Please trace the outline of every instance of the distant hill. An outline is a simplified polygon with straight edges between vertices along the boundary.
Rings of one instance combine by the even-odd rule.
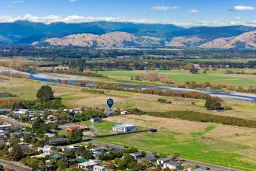
[[[256,31],[250,31],[252,32],[247,32],[242,34],[238,36],[226,38],[219,38],[201,45],[201,47],[206,48],[230,48],[228,49],[234,48],[251,49],[251,48],[255,49],[256,47]]]
[[[143,24],[124,22],[108,22],[104,21],[81,23],[61,23],[63,22],[48,24],[31,22],[27,21],[17,21],[12,23],[0,23],[0,43],[3,44],[42,44],[43,41],[46,44],[62,44],[58,38],[66,39],[63,44],[67,45],[68,42],[75,45],[80,44],[83,46],[94,47],[101,46],[108,47],[113,45],[119,47],[120,45],[131,46],[149,46],[190,47],[221,48],[229,42],[231,38],[238,36],[244,33],[256,31],[256,27],[242,26],[241,25],[235,26],[213,27],[197,27],[185,28],[170,24]],[[239,41],[233,41],[237,42],[232,45],[228,45],[225,47],[241,47],[250,48],[254,47],[253,42],[244,44]],[[122,40],[118,40],[117,35],[112,33],[127,33],[125,37],[124,34],[120,34]],[[87,36],[84,43],[76,39],[81,39],[80,35]],[[107,43],[104,37],[111,41]],[[72,42],[72,37],[77,40]],[[52,42],[47,43],[50,39]]]
[[[34,45],[38,45],[41,43],[45,44],[48,43],[49,45],[58,46],[68,46],[73,45],[71,46],[92,47],[108,47],[106,48],[116,47],[157,47],[161,46],[161,39],[147,36],[142,36],[138,37],[126,32],[113,32],[101,35],[87,34],[79,34],[71,35],[61,38],[54,38],[48,39],[42,42],[36,42],[32,44]]]

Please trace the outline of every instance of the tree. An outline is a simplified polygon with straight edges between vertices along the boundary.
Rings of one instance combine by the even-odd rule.
[[[74,143],[81,142],[82,140],[83,135],[83,131],[80,129],[76,129],[75,131],[71,132],[69,136],[68,135],[69,140],[73,142]]]
[[[211,98],[207,98],[205,103],[205,107],[209,110],[215,110],[221,107],[221,103],[220,100],[219,100],[215,98],[209,97]]]
[[[68,168],[68,161],[65,159],[60,159],[59,161],[58,159],[57,165],[59,169],[64,169]]]
[[[148,154],[144,151],[141,151],[141,156],[144,157]]]
[[[48,101],[54,99],[54,93],[51,87],[47,85],[43,86],[38,90],[38,91],[36,95],[37,98],[44,101]]]
[[[15,143],[12,147],[10,154],[10,156],[11,160],[15,161],[19,161],[21,158],[22,160],[23,154],[22,150],[18,143]]]
[[[191,68],[193,69],[190,69],[190,72],[193,74],[198,74],[199,70],[200,69],[195,68]]]
[[[36,132],[38,129],[41,129],[41,127],[43,123],[43,122],[40,117],[41,116],[37,116],[32,125],[32,131]]]

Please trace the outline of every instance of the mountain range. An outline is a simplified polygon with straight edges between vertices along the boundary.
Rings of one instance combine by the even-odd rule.
[[[190,47],[213,48],[256,48],[255,35],[256,27],[242,26],[241,25],[235,26],[211,27],[197,27],[185,28],[170,24],[143,24],[119,22],[108,22],[104,21],[83,23],[53,23],[51,24],[37,23],[26,21],[18,21],[11,23],[0,23],[0,44],[36,44],[65,45],[69,45],[91,47],[137,47],[156,47],[160,46],[173,47]]]

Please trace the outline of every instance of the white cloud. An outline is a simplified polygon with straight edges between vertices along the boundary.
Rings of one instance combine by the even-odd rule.
[[[187,11],[190,13],[198,13],[200,11],[196,9],[192,9]]]
[[[13,5],[9,5],[8,8],[15,8],[15,6]]]
[[[169,24],[173,24],[185,27],[202,26],[227,26],[238,25],[255,26],[256,28],[256,21],[246,21],[234,19],[234,21],[202,21],[194,22],[178,21],[162,22],[146,19],[129,19],[123,16],[117,17],[100,17],[80,16],[74,15],[70,16],[62,17],[54,15],[44,16],[33,16],[29,14],[25,14],[27,15],[15,17],[7,16],[0,16],[0,23],[6,22],[11,23],[9,22],[14,22],[18,20],[25,20],[33,22],[40,22],[48,24],[53,23],[59,22],[72,23],[79,23],[90,22],[101,21],[118,22],[122,22],[143,23],[147,23],[149,24],[154,23]]]
[[[154,6],[150,9],[153,10],[157,10],[164,11],[177,9],[179,7],[173,6]]]
[[[24,1],[22,0],[13,0],[12,3],[24,3]]]
[[[237,6],[233,7],[230,11],[251,11],[256,10],[256,8],[251,6]]]
[[[234,17],[235,20],[240,20],[242,18],[240,17]]]
[[[76,2],[80,0],[78,0],[69,0],[69,2]]]

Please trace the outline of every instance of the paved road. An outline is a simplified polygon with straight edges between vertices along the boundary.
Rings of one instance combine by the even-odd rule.
[[[202,167],[209,168],[212,170],[219,171],[238,171],[240,170],[230,168],[230,169],[226,167],[219,166],[211,164],[209,164],[201,162],[185,159],[180,158],[182,159],[180,160],[184,160],[185,165],[186,164],[190,164],[197,165]],[[89,142],[98,146],[107,146],[117,148],[124,148],[123,146],[107,143],[100,142],[93,140]],[[153,154],[150,152],[146,152],[151,155]]]
[[[12,163],[8,161],[0,160],[0,164],[4,166],[5,167],[10,168],[8,169],[13,169],[15,171],[32,171],[32,169],[27,167],[21,166],[16,163]]]
[[[25,125],[26,124],[17,121],[13,119],[6,116],[0,116],[0,121],[2,121],[2,122],[16,126],[21,126],[21,127]]]

